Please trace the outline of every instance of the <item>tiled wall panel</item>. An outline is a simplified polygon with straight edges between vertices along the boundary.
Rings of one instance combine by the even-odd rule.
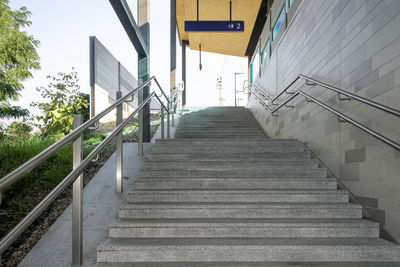
[[[280,29],[271,57],[263,62],[261,69],[261,77],[254,82],[273,98],[283,89],[300,73],[320,80],[394,108],[400,109],[400,0],[324,0],[305,0],[293,6],[297,11],[289,11],[292,17],[288,29]],[[267,134],[273,138],[297,138],[306,143],[350,190],[370,207],[377,220],[385,223],[385,229],[400,242],[400,152],[385,144],[354,126],[338,121],[336,116],[312,103],[307,103],[301,96],[293,101],[295,108],[283,108],[277,113],[279,117],[274,117],[251,98],[248,105]],[[339,101],[336,93],[317,86],[306,86],[302,81],[293,86],[292,90],[301,89],[312,96],[394,140],[400,143],[400,119],[356,101]],[[288,95],[284,94],[277,102],[282,102]],[[272,11],[280,9],[273,5]],[[372,200],[375,204],[371,206]],[[280,5],[280,1],[275,2]]]

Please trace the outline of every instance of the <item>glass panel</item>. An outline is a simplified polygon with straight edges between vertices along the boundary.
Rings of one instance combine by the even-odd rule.
[[[251,63],[250,68],[250,82],[253,83],[253,66]]]
[[[292,4],[293,0],[289,0],[289,2],[288,6],[290,7]]]
[[[259,72],[260,64],[260,58],[259,47],[256,51],[256,53],[253,59],[252,66],[252,80],[254,81],[256,79]]]
[[[269,39],[266,44],[262,53],[261,63],[266,59],[270,58],[269,57]]]
[[[284,5],[279,16],[277,20],[273,29],[272,35],[272,39],[274,40],[284,20],[285,16],[285,7]]]

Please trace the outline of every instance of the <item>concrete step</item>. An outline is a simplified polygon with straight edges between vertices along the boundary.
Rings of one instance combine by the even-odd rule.
[[[231,146],[233,147],[225,146],[214,146],[212,147],[207,145],[203,146],[185,146],[184,143],[175,146],[162,144],[163,145],[153,145],[151,149],[151,154],[158,153],[169,153],[167,154],[184,153],[198,154],[205,153],[209,154],[212,153],[224,153],[241,154],[264,153],[292,153],[305,151],[303,146],[275,146],[277,147],[269,146]],[[184,139],[180,139],[180,140],[188,141]]]
[[[361,219],[196,219],[172,219],[168,220],[165,219],[161,220],[130,220],[110,225],[109,236],[112,238],[245,238],[298,237],[306,238],[321,237],[379,237],[379,226],[377,223]]]
[[[202,190],[210,189],[337,189],[337,180],[333,178],[269,178],[207,178],[175,179],[170,179],[138,179],[133,182],[135,190],[138,189],[204,189]]]
[[[195,267],[266,267],[264,266],[273,267],[290,267],[294,266],[303,267],[310,267],[308,266],[317,267],[377,267],[375,266],[384,267],[389,267],[400,266],[396,262],[390,261],[372,261],[368,262],[362,261],[353,262],[334,261],[328,262],[324,261],[318,262],[275,262],[277,261],[272,262],[260,261],[256,262],[244,261],[237,261],[235,262],[164,262],[141,263],[97,263],[95,267],[129,267],[133,266],[138,267],[188,267],[186,266]]]
[[[128,193],[126,202],[130,203],[137,202],[137,203],[154,202],[348,202],[349,199],[347,191],[341,190],[319,190],[315,189],[293,190],[275,190],[259,189],[245,190],[247,189],[231,190],[227,189],[221,190],[179,190],[175,189],[169,190],[162,190],[149,189],[145,190],[138,190]]]
[[[197,162],[187,161],[166,161],[158,162],[144,161],[142,169],[145,170],[213,170],[283,170],[310,170],[315,169],[319,166],[317,160],[313,159],[306,159],[304,160],[283,160],[271,162],[272,161],[262,162],[256,161],[252,162],[244,161],[240,162],[234,161],[201,161]]]
[[[236,134],[238,135],[233,134],[227,135],[221,134],[215,135],[217,134],[206,134],[202,135],[200,134],[192,135],[186,134],[175,134],[174,138],[177,139],[197,139],[202,138],[206,139],[210,138],[217,139],[245,139],[262,140],[266,137],[260,134],[259,135],[249,134]]]
[[[300,147],[305,147],[300,141],[293,139],[284,140],[286,139],[266,139],[261,140],[215,140],[211,139],[187,140],[165,139],[156,139],[156,146],[203,146],[214,147],[216,146],[221,147],[244,146],[258,147],[263,146],[268,147],[272,146],[273,147],[293,147],[291,146]]]
[[[232,130],[239,129],[248,129],[249,127],[250,126],[241,124],[233,125],[228,124],[224,125],[218,124],[213,125],[207,124],[191,124],[189,125],[181,125],[177,127],[177,130],[192,130],[211,129],[234,129]],[[254,126],[257,126],[256,129],[260,129],[257,124],[254,124]]]
[[[151,154],[145,157],[147,161],[208,161],[212,160],[219,161],[277,161],[283,160],[310,159],[310,152],[296,152],[294,153],[275,153],[271,154],[261,153],[243,154],[225,153],[203,153],[199,154],[191,153],[173,154],[163,153],[165,154],[157,153]]]
[[[400,248],[392,243],[378,238],[253,238],[240,238],[236,239],[228,238],[180,238],[176,239],[120,239],[108,240],[97,248],[97,262],[119,262],[123,263],[130,262],[184,262],[188,263],[195,262],[257,262],[326,262],[339,261],[343,262],[362,261],[400,261]]]
[[[261,134],[259,133],[265,134],[259,129],[226,129],[222,128],[218,129],[180,129],[178,128],[175,133],[176,134],[203,134],[207,133],[218,134],[233,134],[231,133],[240,134]]]
[[[362,209],[360,205],[349,203],[142,203],[138,204],[124,204],[120,206],[119,213],[119,217],[123,219],[134,219],[191,218],[269,218],[361,218],[362,214]]]
[[[168,171],[164,170],[140,170],[140,177],[148,179],[149,178],[161,179],[180,178],[190,179],[191,178],[213,178],[217,179],[222,178],[327,178],[327,170],[324,168],[319,168],[315,170],[282,170],[278,171],[266,170],[252,170],[251,172],[246,170],[188,170],[172,170]]]

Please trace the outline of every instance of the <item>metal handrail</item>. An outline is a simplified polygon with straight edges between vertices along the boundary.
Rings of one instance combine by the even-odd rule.
[[[161,105],[161,112],[163,115],[164,109],[168,114],[168,129],[167,133],[169,138],[169,116],[171,112],[170,106],[170,100],[165,94],[154,75],[152,77],[136,88],[125,96],[120,98],[114,103],[98,114],[79,126],[73,131],[31,159],[9,174],[3,177],[0,181],[0,202],[1,200],[1,193],[5,191],[8,187],[21,178],[25,174],[52,155],[65,145],[80,138],[85,130],[115,108],[119,108],[125,100],[144,87],[149,84],[152,80],[156,81],[157,85],[168,102],[167,106],[161,101],[160,96],[153,92],[142,102],[138,106],[126,119],[120,122],[116,128],[97,146],[91,152],[86,158],[77,165],[75,165],[73,170],[35,207],[0,241],[0,255],[22,234],[62,191],[79,177],[85,168],[113,138],[121,134],[122,130],[138,113],[147,104],[148,104],[154,96]],[[122,120],[122,113],[118,114],[118,109],[117,110],[117,124],[119,115]],[[164,123],[162,118],[162,132],[164,129]],[[161,136],[165,135],[163,131]],[[118,192],[118,184],[117,189]]]
[[[92,159],[96,157],[99,152],[116,136],[120,133],[125,126],[132,120],[143,107],[155,96],[158,101],[159,99],[153,91],[129,116],[112,131],[110,135],[106,138],[97,146],[92,151],[86,158],[63,179],[43,200],[8,233],[0,242],[0,254],[4,252],[18,237],[21,234],[31,225],[34,221],[60,193],[78,177],[83,171],[86,166],[90,163]]]
[[[13,171],[0,179],[0,194],[5,191],[8,187],[20,179],[23,175],[27,173],[37,166],[56,152],[62,147],[67,144],[79,137],[82,133],[96,122],[122,103],[131,96],[151,82],[153,80],[157,81],[156,77],[152,75],[152,77],[126,95],[119,99],[101,112],[84,123],[76,129],[44,150],[33,158],[29,160]],[[168,102],[170,101],[166,96],[161,87],[158,88],[162,91]],[[168,114],[170,114],[170,110],[164,106]],[[1,194],[0,196],[0,204],[1,202]]]
[[[262,99],[258,96],[256,94],[252,89],[251,90],[249,86],[247,89],[251,92],[253,93],[253,94],[257,99],[259,103],[263,106],[264,106],[264,108],[271,112],[272,111],[269,107],[268,104],[264,103]]]
[[[348,122],[364,131],[385,143],[389,145],[398,150],[400,150],[400,144],[388,138],[373,130],[353,119],[338,111],[316,99],[300,90],[295,91],[297,92],[290,92],[291,96],[285,100],[275,108],[271,110],[268,106],[263,105],[266,110],[270,111],[272,115],[289,102],[299,95],[301,95],[306,98],[307,101],[310,101],[315,103],[327,110],[333,113],[342,119]],[[393,111],[397,111],[396,110],[375,102],[369,100],[368,104],[379,109],[390,112],[391,114],[398,115]],[[315,82],[321,83],[325,86],[326,84],[302,75],[299,75],[290,85],[290,86],[294,84],[299,78],[303,78],[312,82],[317,81]],[[364,103],[365,103],[362,97],[343,91],[347,96],[351,97],[355,96],[361,99],[354,98]],[[250,87],[247,87],[248,91],[249,89],[257,99],[260,100],[260,97],[257,96],[254,91],[251,90]],[[342,95],[341,89],[336,88],[327,88],[338,92],[339,90]],[[281,95],[282,95],[284,91],[290,87],[286,87],[275,99]],[[387,111],[384,107],[389,109]]]
[[[261,90],[263,89],[261,89],[255,85],[246,80],[245,79],[243,86],[243,88],[246,87],[246,83],[247,84],[247,88],[252,87],[254,87],[262,96],[273,104],[273,100],[267,95]]]
[[[323,87],[339,93],[340,94],[345,95],[351,98],[359,101],[374,107],[392,114],[400,117],[400,111],[387,106],[376,102],[365,98],[346,91],[314,79],[301,74],[300,73],[299,77],[319,85]]]
[[[343,95],[345,95],[351,98],[371,106],[373,107],[392,114],[396,116],[400,117],[400,111],[382,104],[376,102],[357,95],[346,91],[336,87],[320,81],[302,74],[299,74],[289,85],[270,101],[272,102],[270,103],[274,103],[279,97],[285,93],[289,94],[293,94],[296,92],[288,92],[288,89],[292,87],[292,85],[298,81],[299,79],[303,79],[314,84],[317,84],[325,88]]]

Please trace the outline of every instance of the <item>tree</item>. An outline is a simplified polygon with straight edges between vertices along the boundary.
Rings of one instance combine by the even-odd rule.
[[[11,10],[8,0],[0,0],[0,118],[17,118],[22,116],[26,116],[29,114],[28,110],[10,104],[10,100],[18,100],[20,96],[20,92],[23,88],[22,82],[32,77],[31,70],[40,68],[39,59],[36,49],[40,43],[32,36],[23,31],[23,27],[28,27],[32,24],[28,19],[31,14],[25,7],[15,10]]]
[[[14,121],[7,127],[6,131],[7,135],[8,135],[13,138],[20,141],[25,141],[30,139],[31,137],[31,133],[33,129],[29,124],[25,122]]]
[[[37,116],[37,120],[43,122],[43,125],[38,125],[44,135],[55,134],[67,134],[73,130],[73,114],[82,114],[85,122],[89,117],[89,95],[84,93],[80,92],[80,87],[78,83],[77,73],[74,69],[68,74],[61,72],[56,76],[49,76],[47,77],[50,81],[47,87],[36,88],[43,98],[48,100],[48,102],[40,103],[39,102],[31,103],[31,106],[37,107],[41,110],[42,114],[41,116]]]

